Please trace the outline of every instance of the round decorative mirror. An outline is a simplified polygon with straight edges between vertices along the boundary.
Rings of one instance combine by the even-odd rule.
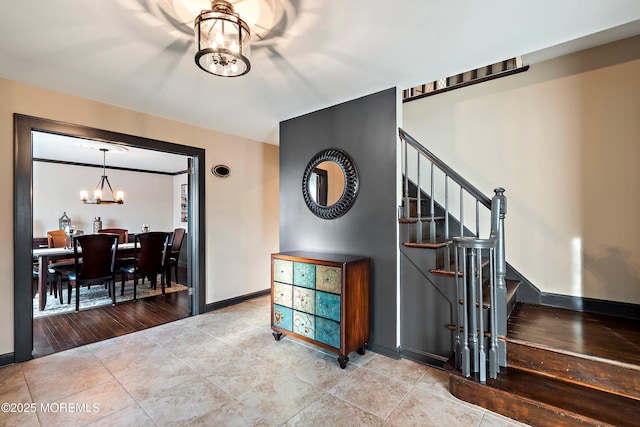
[[[324,219],[333,219],[344,215],[351,207],[356,197],[358,190],[358,177],[355,165],[350,157],[343,151],[336,149],[326,149],[315,155],[309,162],[303,175],[302,186],[303,197],[308,208],[317,216]]]

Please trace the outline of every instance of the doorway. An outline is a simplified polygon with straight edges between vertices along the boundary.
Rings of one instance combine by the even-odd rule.
[[[32,132],[43,132],[111,143],[127,147],[137,148],[181,155],[189,157],[188,180],[188,194],[187,231],[188,239],[185,243],[187,252],[187,283],[189,290],[188,308],[191,315],[196,315],[204,311],[205,297],[205,266],[204,262],[205,240],[204,191],[204,175],[205,153],[204,149],[76,125],[16,114],[14,118],[15,139],[14,174],[14,362],[20,362],[32,359],[33,335],[32,292],[31,287],[32,275],[31,252],[32,248],[31,237],[33,233],[33,202],[32,198],[33,178],[33,157]]]

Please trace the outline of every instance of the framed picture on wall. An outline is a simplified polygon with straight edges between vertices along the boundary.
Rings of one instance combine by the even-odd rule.
[[[181,222],[187,222],[188,220],[188,197],[187,184],[182,184],[181,187],[181,197],[180,212]]]

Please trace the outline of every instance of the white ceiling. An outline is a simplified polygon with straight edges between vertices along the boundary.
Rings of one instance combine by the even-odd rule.
[[[192,20],[200,9],[209,9],[209,0],[25,0],[15,1],[3,0],[0,5],[0,75],[5,78],[260,141],[278,144],[278,122],[395,86],[406,88],[517,56],[541,58],[640,33],[640,0],[544,0],[526,1],[502,0],[411,0],[398,1],[366,0],[236,0],[236,10],[251,23],[255,22],[251,73],[237,78],[221,78],[202,72],[194,63]],[[270,33],[263,28],[276,26]],[[582,45],[567,42],[582,40]]]

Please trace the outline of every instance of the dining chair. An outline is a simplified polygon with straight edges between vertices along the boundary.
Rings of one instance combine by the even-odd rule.
[[[171,237],[170,250],[168,256],[167,264],[166,269],[167,281],[167,285],[171,287],[171,267],[174,267],[175,275],[175,280],[178,284],[178,263],[181,247],[186,231],[184,228],[176,228],[173,232]]]
[[[47,267],[48,271],[48,275],[47,282],[50,283],[50,293],[57,297],[59,292],[60,303],[63,304],[62,287],[62,282],[67,280],[68,273],[72,271],[74,267],[74,259],[61,259],[54,262],[50,262]],[[47,232],[47,246],[50,248],[62,248],[68,246],[68,237],[64,231],[65,230],[53,230]]]
[[[106,283],[110,285],[109,292],[114,306],[116,302],[115,291],[115,260],[118,244],[118,234],[113,234],[102,233],[77,236],[73,238],[74,258],[74,270],[69,275],[68,303],[71,304],[71,288],[75,287],[75,306],[76,312],[79,311],[80,291],[80,287],[83,285]]]
[[[163,232],[147,232],[135,234],[134,262],[121,268],[121,294],[124,294],[125,282],[125,278],[128,274],[133,277],[133,299],[137,300],[137,284],[140,277],[148,277],[154,290],[157,285],[157,275],[161,274],[161,279],[162,295],[165,295],[165,285],[164,274],[169,238],[169,233]]]
[[[117,234],[119,237],[118,243],[121,244],[125,243],[129,243],[129,234],[127,229],[117,228],[104,228],[106,229],[102,229],[98,230],[98,233],[106,233]]]

